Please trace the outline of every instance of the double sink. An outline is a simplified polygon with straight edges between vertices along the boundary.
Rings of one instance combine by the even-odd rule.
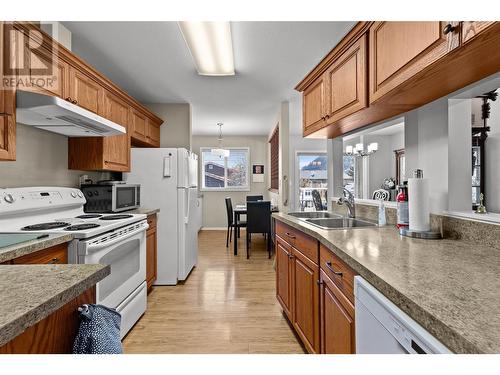
[[[354,218],[347,218],[340,215],[335,214],[327,212],[317,211],[319,212],[295,212],[287,213],[292,216],[323,229],[343,229],[358,228],[375,227],[378,225],[371,222]]]

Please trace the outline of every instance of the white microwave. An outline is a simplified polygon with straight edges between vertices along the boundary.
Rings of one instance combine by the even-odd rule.
[[[140,207],[140,184],[134,184],[120,183],[113,181],[89,185],[82,185],[81,189],[86,199],[86,203],[84,207],[85,212],[101,213],[126,211]]]

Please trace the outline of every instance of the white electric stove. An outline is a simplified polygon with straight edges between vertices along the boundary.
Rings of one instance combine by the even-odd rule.
[[[75,239],[68,245],[68,259],[70,263],[87,264],[98,263],[111,265],[111,274],[96,285],[96,295],[97,303],[116,309],[122,314],[121,336],[125,335],[146,310],[146,230],[148,226],[145,214],[86,214],[83,209],[86,200],[81,191],[77,189],[60,187],[28,187],[18,188],[0,189],[0,233],[38,233],[42,234],[71,233]]]

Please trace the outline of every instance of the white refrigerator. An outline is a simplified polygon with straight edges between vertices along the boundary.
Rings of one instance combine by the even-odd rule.
[[[198,156],[183,148],[131,148],[131,173],[123,173],[123,178],[128,182],[141,184],[140,205],[146,208],[159,208],[157,227],[157,279],[154,285],[175,285],[180,280],[185,280],[197,262],[198,248],[198,224],[195,218],[199,203],[198,198]]]

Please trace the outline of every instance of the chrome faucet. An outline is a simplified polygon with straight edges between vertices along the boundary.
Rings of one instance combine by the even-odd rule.
[[[352,193],[348,190],[344,188],[343,189],[343,197],[340,197],[337,202],[338,205],[344,205],[347,207],[348,211],[348,217],[351,218],[355,218],[355,206],[354,197]]]

